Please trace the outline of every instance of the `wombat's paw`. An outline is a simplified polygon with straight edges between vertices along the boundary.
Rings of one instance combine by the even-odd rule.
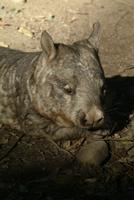
[[[108,158],[109,154],[109,151],[108,146],[105,141],[97,140],[99,141],[95,141],[88,143],[84,144],[79,151],[76,156],[76,159],[81,163],[84,165],[100,166],[100,165],[104,163],[104,161]]]

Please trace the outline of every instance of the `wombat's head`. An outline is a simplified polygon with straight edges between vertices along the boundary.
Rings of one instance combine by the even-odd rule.
[[[32,100],[37,111],[43,116],[54,121],[56,123],[61,126],[66,127],[76,126],[84,128],[94,128],[99,127],[103,124],[104,120],[104,116],[102,104],[102,100],[104,95],[104,74],[100,62],[98,55],[98,46],[99,28],[99,24],[95,24],[93,27],[93,30],[89,38],[82,41],[78,41],[72,45],[56,44],[55,45],[51,37],[47,32],[43,32],[41,39],[42,53],[38,65],[35,69],[33,79],[34,84],[31,88],[32,92]]]

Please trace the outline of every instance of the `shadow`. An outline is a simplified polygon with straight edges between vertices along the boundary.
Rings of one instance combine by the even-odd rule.
[[[116,166],[118,170],[118,175],[112,175],[110,178],[110,175],[105,173],[98,174],[97,180],[93,177],[85,179],[82,174],[72,173],[70,174],[67,172],[69,167],[64,171],[62,171],[56,175],[53,176],[51,173],[46,170],[43,172],[39,166],[32,166],[32,163],[30,167],[24,168],[22,172],[15,169],[10,171],[10,174],[7,169],[3,171],[3,176],[0,176],[0,198],[2,200],[46,200],[50,199],[57,200],[63,200],[70,199],[79,200],[92,199],[107,200],[120,199],[124,200],[128,199],[133,199],[134,195],[133,189],[134,181],[131,177],[124,177],[124,173],[128,172],[128,170],[124,168]],[[3,183],[3,190],[1,187]],[[106,180],[108,176],[109,180]],[[110,171],[113,170],[109,168]]]
[[[130,120],[130,115],[133,113],[134,109],[134,77],[130,77],[114,76],[115,77],[106,78],[107,87],[107,91],[105,103],[106,107],[106,113],[109,115],[110,119],[110,129],[111,133],[122,130],[125,126],[126,127]]]

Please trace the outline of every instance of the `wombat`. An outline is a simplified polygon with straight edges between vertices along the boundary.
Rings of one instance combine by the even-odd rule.
[[[54,140],[75,138],[85,134],[89,134],[91,130],[102,127],[104,123],[104,111],[103,104],[105,81],[104,73],[100,61],[98,54],[98,42],[100,25],[97,23],[93,25],[93,30],[88,39],[76,42],[71,45],[59,44],[55,44],[49,34],[44,31],[41,36],[41,43],[42,51],[38,52],[24,52],[1,47],[0,50],[0,124],[21,130],[28,134],[47,136]]]

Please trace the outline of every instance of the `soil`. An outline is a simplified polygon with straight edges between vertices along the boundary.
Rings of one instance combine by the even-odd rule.
[[[43,200],[64,199],[62,200],[85,199],[123,199],[128,200],[134,198],[134,106],[134,28],[133,24],[134,18],[134,0],[116,0],[112,1],[108,0],[35,0],[0,0],[0,45],[22,50],[27,51],[36,51],[40,49],[40,37],[42,30],[47,30],[52,36],[55,42],[61,42],[69,44],[77,40],[83,39],[89,36],[93,22],[100,21],[102,28],[100,42],[100,50],[99,52],[102,64],[107,78],[108,90],[106,101],[107,106],[110,113],[111,123],[110,131],[111,135],[105,138],[109,146],[110,156],[108,160],[100,167],[88,166],[81,166],[75,159],[75,154],[79,147],[83,144],[84,138],[78,141],[69,141],[63,144],[57,144],[44,138],[35,138],[5,127],[0,127],[0,200]]]

